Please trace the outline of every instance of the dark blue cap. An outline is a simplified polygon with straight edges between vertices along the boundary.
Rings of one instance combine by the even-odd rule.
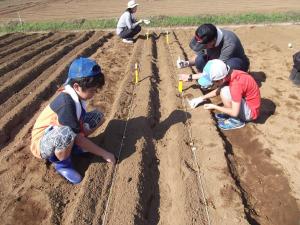
[[[88,58],[81,57],[76,59],[71,63],[71,64],[69,68],[68,75],[68,77],[65,83],[66,84],[68,84],[71,79],[75,79],[88,77],[103,76],[100,66],[93,60]]]

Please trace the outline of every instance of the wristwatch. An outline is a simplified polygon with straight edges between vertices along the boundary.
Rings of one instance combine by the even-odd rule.
[[[192,75],[194,74],[189,74],[188,81],[192,81],[193,80]]]

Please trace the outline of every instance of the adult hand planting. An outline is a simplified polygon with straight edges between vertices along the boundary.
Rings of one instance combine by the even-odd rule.
[[[186,61],[179,58],[179,60],[178,58],[176,62],[177,68],[184,68],[189,66],[189,61]]]

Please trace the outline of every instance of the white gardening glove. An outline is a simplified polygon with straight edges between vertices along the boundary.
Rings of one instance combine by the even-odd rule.
[[[150,20],[145,19],[144,18],[143,23],[147,25],[150,24]]]
[[[201,97],[190,99],[192,100],[188,100],[188,102],[190,106],[192,109],[196,108],[199,104],[203,102],[204,100],[202,96],[199,96]]]
[[[183,59],[178,58],[176,62],[177,68],[184,68],[189,66],[189,61],[181,60]]]
[[[143,23],[143,20],[141,19],[136,22],[139,24]]]

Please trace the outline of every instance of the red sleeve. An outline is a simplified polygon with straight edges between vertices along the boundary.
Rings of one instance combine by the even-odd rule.
[[[232,98],[232,101],[237,102],[241,102],[242,98],[242,90],[241,85],[236,84],[232,84],[234,85],[230,86],[230,90]]]

